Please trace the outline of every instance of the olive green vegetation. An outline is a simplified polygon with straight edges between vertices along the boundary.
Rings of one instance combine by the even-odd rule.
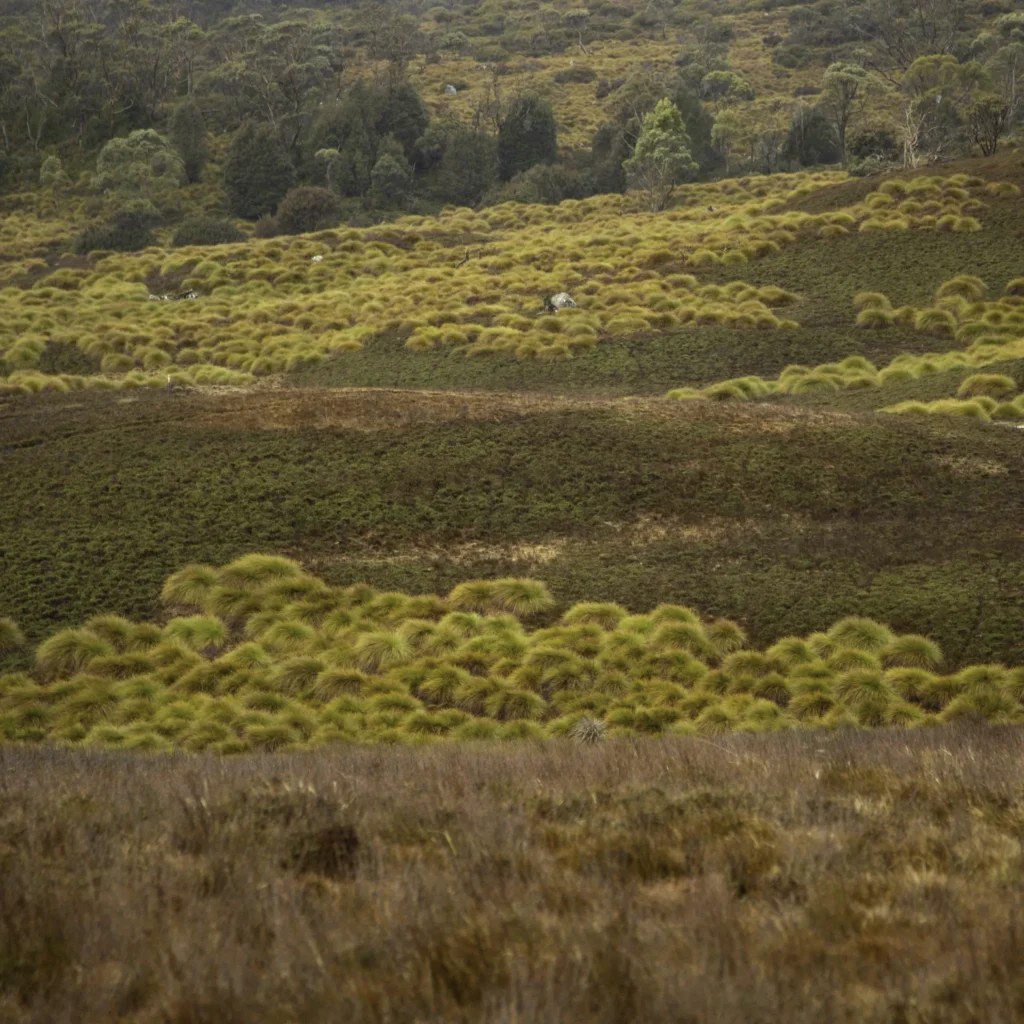
[[[813,366],[859,355],[880,366],[903,353],[919,354],[964,348],[962,342],[896,322],[883,330],[854,329],[853,301],[858,292],[882,292],[895,307],[928,308],[937,286],[970,268],[997,295],[1024,271],[1021,253],[1024,207],[1019,197],[992,195],[982,190],[984,231],[955,235],[926,230],[875,233],[852,230],[837,238],[819,238],[815,224],[795,229],[796,240],[738,269],[730,266],[688,267],[701,284],[726,284],[738,276],[753,287],[777,286],[801,297],[790,309],[800,329],[763,332],[708,325],[674,328],[607,340],[562,362],[535,362],[506,358],[466,359],[452,350],[413,352],[403,349],[404,338],[396,332],[386,333],[356,352],[346,352],[288,375],[299,386],[363,386],[514,390],[603,395],[660,394],[684,386],[704,387],[722,380],[747,376],[776,377],[790,364]],[[852,207],[885,183],[881,177],[816,188],[806,198],[791,201],[794,210],[819,216],[830,210]],[[1007,153],[994,158],[961,162],[941,168],[946,177],[961,172],[1024,186],[1019,155]],[[840,398],[840,404],[863,409],[865,395]],[[902,171],[899,177],[914,180],[915,176]]]
[[[614,602],[582,602],[558,614],[555,599],[543,582],[517,577],[464,581],[445,595],[410,595],[366,586],[331,587],[288,558],[250,553],[222,567],[188,564],[166,579],[159,622],[137,623],[116,615],[94,615],[81,625],[54,633],[37,646],[30,671],[0,675],[0,739],[25,743],[58,743],[141,750],[207,750],[227,754],[349,743],[423,743],[443,740],[572,738],[593,743],[608,737],[661,734],[704,735],[811,727],[924,727],[967,720],[1006,724],[1024,723],[1024,667],[968,665],[950,674],[942,648],[928,636],[898,633],[870,618],[850,615],[807,637],[788,636],[762,651],[750,646],[743,627],[725,618],[706,619],[687,606],[668,602],[639,615]],[[9,627],[8,646],[23,640]]]
[[[965,381],[976,375],[974,368],[962,366],[908,379],[894,378],[883,382],[872,388],[808,391],[798,395],[786,396],[785,402],[818,408],[847,411],[863,411],[882,410],[904,402],[920,402],[929,403],[955,395]],[[1024,384],[1024,359],[1010,359],[986,365],[986,373],[1005,375]]]
[[[552,403],[552,409],[495,411],[486,419],[453,419],[411,423],[399,395],[368,430],[316,424],[327,396],[302,390],[251,394],[240,401],[256,422],[271,426],[271,400],[285,404],[303,427],[242,430],[217,397],[140,392],[127,401],[114,392],[16,398],[0,411],[3,457],[0,461],[0,614],[16,621],[32,641],[102,611],[149,619],[163,578],[186,562],[222,563],[252,550],[285,552],[300,559],[333,584],[368,583],[388,591],[443,592],[462,580],[485,576],[531,576],[546,581],[561,602],[616,601],[641,613],[660,602],[682,602],[741,622],[754,643],[766,646],[784,635],[813,633],[852,613],[880,619],[899,632],[928,634],[940,644],[950,664],[1024,661],[1024,579],[1017,522],[1024,495],[1017,431],[945,417],[849,416],[771,406],[664,402]]]

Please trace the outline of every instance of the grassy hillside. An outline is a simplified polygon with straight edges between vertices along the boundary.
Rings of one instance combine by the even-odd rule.
[[[724,286],[738,278],[754,287],[777,286],[800,297],[785,313],[799,320],[799,329],[765,333],[712,325],[652,331],[621,339],[613,337],[593,348],[573,352],[573,359],[552,364],[508,359],[465,360],[452,351],[401,353],[401,334],[385,334],[360,349],[293,372],[288,378],[299,385],[486,388],[605,394],[661,394],[676,386],[702,387],[732,377],[777,375],[789,364],[817,365],[860,355],[881,366],[901,353],[937,352],[964,347],[955,338],[896,323],[883,330],[856,330],[854,299],[859,292],[884,292],[895,306],[928,307],[936,287],[965,270],[984,279],[995,295],[1024,272],[1019,243],[1024,231],[1024,207],[1016,196],[983,195],[985,209],[978,211],[983,227],[980,232],[951,235],[929,230],[859,231],[822,239],[815,224],[798,226],[796,241],[741,268],[716,266],[689,268],[702,284]],[[809,195],[791,200],[793,210],[819,217],[856,209],[882,184],[880,178],[814,188]],[[1024,171],[1017,156],[1008,154],[991,160],[963,162],[948,170],[1024,186]],[[848,399],[861,402],[873,400],[867,394]]]
[[[109,39],[97,40],[75,17],[75,4],[33,22],[31,5],[11,3],[0,16],[0,38],[7,45],[12,70],[37,70],[43,96],[75,100],[86,115],[99,118],[102,101],[89,86],[50,75],[46,59],[62,42],[72,50],[75,71],[99,66],[118,99],[149,102],[149,109],[129,112],[158,126],[184,86],[191,85],[216,120],[229,122],[240,114],[304,116],[309,98],[293,94],[297,87],[333,101],[339,89],[382,73],[389,63],[400,64],[437,118],[460,118],[469,123],[501,97],[529,90],[549,100],[556,110],[562,146],[585,147],[616,103],[608,95],[640,68],[663,73],[679,65],[689,69],[697,82],[711,70],[730,69],[741,75],[750,88],[741,95],[743,109],[762,112],[819,88],[823,70],[838,52],[856,46],[858,33],[827,10],[818,13],[815,6],[692,2],[660,4],[629,0],[583,5],[565,0],[542,4],[520,1],[385,5],[370,2],[222,4],[212,0],[194,0],[186,11],[158,0],[145,8],[124,10],[103,4],[84,10],[93,23],[105,27]],[[151,76],[147,83],[124,82],[110,72],[136,70],[152,55],[190,61]],[[964,40],[991,20],[992,11],[965,19]],[[131,45],[125,52],[103,50],[122,41]],[[107,113],[114,126],[129,111]],[[35,115],[35,96],[27,101],[28,113]],[[262,89],[251,80],[262,70]],[[446,95],[445,85],[455,85],[455,95]],[[281,70],[291,58],[291,75]],[[102,137],[103,125],[90,133]]]
[[[100,610],[149,616],[163,577],[187,561],[220,563],[251,550],[277,550],[302,559],[336,584],[364,580],[386,589],[445,591],[461,579],[498,575],[536,576],[548,582],[561,601],[616,600],[639,612],[667,600],[739,619],[758,643],[823,628],[846,614],[870,614],[903,631],[933,634],[954,662],[1021,659],[1023,584],[1015,519],[1024,495],[1017,431],[941,417],[856,417],[768,407],[653,401],[612,403],[490,397],[318,392],[306,389],[223,396],[83,393],[15,399],[4,409],[0,565],[5,583],[0,614],[15,617],[34,638]]]
[[[651,393],[753,373],[772,378],[793,362],[813,366],[859,354],[882,364],[900,353],[965,349],[970,338],[912,322],[947,278],[968,267],[996,295],[1017,278],[1017,233],[1024,230],[1013,163],[1002,157],[957,173],[880,182],[875,192],[845,191],[836,175],[771,176],[690,187],[661,215],[642,211],[633,197],[606,196],[549,207],[506,204],[479,212],[458,208],[433,218],[406,217],[390,225],[215,247],[81,258],[22,256],[9,262],[2,276],[10,316],[0,335],[8,376],[0,384],[6,393],[163,386],[169,378],[187,384],[245,383],[287,371],[301,383]],[[883,289],[900,316],[881,329],[859,329],[853,299],[864,290]],[[86,373],[45,373],[52,344],[69,346],[69,369],[91,359]],[[544,297],[565,289],[574,295],[579,308],[545,314]],[[792,206],[817,195],[824,209],[814,214]],[[185,291],[197,301],[151,301]]]

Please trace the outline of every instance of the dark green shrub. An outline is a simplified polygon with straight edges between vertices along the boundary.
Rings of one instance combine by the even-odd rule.
[[[472,206],[477,204],[485,193],[495,182],[497,175],[497,160],[495,143],[492,137],[483,132],[474,132],[467,129],[459,129],[446,140],[437,170],[435,190],[438,200],[460,206]]]
[[[807,66],[813,62],[816,56],[813,50],[805,46],[797,44],[790,44],[773,49],[771,56],[772,62],[788,69],[795,69]]]
[[[629,142],[623,130],[617,125],[607,124],[598,129],[591,141],[590,160],[591,167],[590,174],[594,193],[623,193],[626,187],[626,176],[623,163],[631,154]]]
[[[246,236],[229,220],[200,216],[187,219],[181,224],[173,236],[172,245],[176,247],[193,246],[208,246],[233,243],[244,241]]]
[[[49,340],[36,365],[40,372],[48,374],[66,374],[93,375],[100,371],[100,359],[90,355],[71,343]]]
[[[835,131],[828,119],[819,108],[799,105],[794,113],[784,152],[787,159],[798,163],[803,166],[837,163],[840,159],[838,143]]]
[[[536,96],[528,95],[514,99],[499,129],[498,140],[499,176],[507,182],[517,174],[543,162],[553,162],[557,156],[557,131],[554,115],[550,105]]]
[[[552,79],[559,84],[584,83],[594,82],[597,78],[597,74],[593,69],[586,67],[571,67],[556,72]]]
[[[151,231],[151,219],[142,214],[131,212],[118,213],[109,223],[89,225],[79,234],[72,247],[76,253],[83,254],[98,250],[121,252],[132,252],[141,250],[152,244],[154,240]]]
[[[897,159],[901,152],[900,143],[893,125],[883,122],[870,122],[862,126],[851,130],[847,139],[847,154],[850,159],[855,161],[874,160],[889,161]]]
[[[272,212],[295,184],[295,172],[290,158],[273,127],[268,125],[255,125],[250,122],[241,127],[231,143],[224,172],[224,183],[231,209],[237,216],[253,219]]]
[[[595,90],[595,99],[602,100],[606,98],[618,89],[625,83],[625,79],[620,78],[615,80],[601,79],[598,83]]]
[[[539,164],[517,175],[510,181],[490,194],[487,199],[488,205],[509,202],[556,205],[567,199],[583,199],[592,192],[590,180],[586,174],[561,164]]]
[[[254,228],[253,237],[259,239],[267,239],[277,237],[281,234],[276,217],[265,215],[259,218]]]
[[[341,212],[341,204],[337,195],[327,189],[313,186],[303,186],[290,190],[280,203],[275,218],[278,233],[290,235],[314,232],[336,226],[340,222]]]
[[[369,195],[372,203],[381,208],[401,207],[407,200],[413,184],[413,172],[401,146],[393,136],[388,136],[381,140],[378,153],[378,158],[371,172],[371,186]]]
[[[176,108],[172,116],[169,129],[169,138],[183,162],[186,176],[190,184],[199,181],[209,157],[209,150],[204,116],[195,100],[187,100]]]

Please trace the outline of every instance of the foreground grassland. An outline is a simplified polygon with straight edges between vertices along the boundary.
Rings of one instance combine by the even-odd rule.
[[[825,632],[782,638],[766,651],[754,650],[741,626],[722,617],[706,621],[691,608],[667,603],[639,616],[612,602],[575,604],[558,617],[554,598],[541,582],[518,578],[466,581],[444,596],[380,592],[364,585],[333,589],[280,556],[247,555],[222,568],[188,565],[167,579],[160,596],[167,611],[159,623],[137,623],[108,614],[50,636],[35,651],[33,672],[0,675],[0,738],[17,742],[60,742],[97,747],[237,753],[350,743],[426,743],[445,740],[576,738],[589,741],[642,734],[712,735],[809,727],[920,727],[967,720],[1006,724],[1024,721],[1024,668],[972,664],[950,674],[941,647],[922,635],[900,635],[871,619],[847,616]],[[0,619],[0,639],[9,651],[22,643],[15,626]]]
[[[1018,728],[946,729],[907,733],[875,732],[606,742],[590,749],[567,745],[332,751],[278,758],[203,759],[0,749],[0,1015],[6,1021],[261,1022],[547,1021],[580,1024],[682,1019],[723,1024],[778,1021],[1012,1021],[1024,1014],[1020,921],[1024,736]]]

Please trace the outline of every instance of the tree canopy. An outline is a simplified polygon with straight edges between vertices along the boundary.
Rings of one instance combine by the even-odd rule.
[[[652,211],[663,209],[677,184],[696,169],[690,150],[690,140],[678,108],[670,99],[664,97],[644,119],[641,134],[632,155],[624,164],[630,180],[644,195]]]

